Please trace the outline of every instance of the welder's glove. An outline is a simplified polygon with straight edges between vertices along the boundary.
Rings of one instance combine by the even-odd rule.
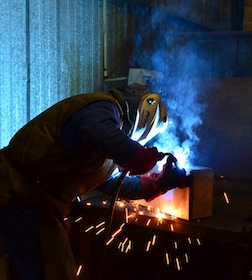
[[[182,188],[190,186],[190,177],[186,175],[186,173],[185,169],[181,169],[177,167],[173,167],[168,163],[166,163],[163,167],[163,168],[162,172],[158,173],[153,173],[149,176],[141,176],[140,178],[141,188],[142,186],[143,197],[146,201],[150,201],[159,196],[163,194],[169,190],[177,187]]]
[[[157,148],[153,147],[152,148],[148,148],[144,147],[139,144],[138,143],[135,155],[130,159],[127,162],[119,164],[118,165],[123,168],[130,171],[130,175],[139,175],[144,174],[148,172],[155,166],[157,161],[161,160],[164,156],[163,153],[158,152]]]

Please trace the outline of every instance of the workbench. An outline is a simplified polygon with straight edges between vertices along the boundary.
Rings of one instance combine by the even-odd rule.
[[[156,279],[163,279],[167,274],[175,275],[177,279],[202,279],[226,279],[239,280],[250,279],[250,273],[252,266],[252,199],[252,183],[231,181],[223,179],[214,180],[213,211],[212,216],[198,220],[186,221],[166,214],[162,219],[158,219],[153,210],[137,206],[131,201],[120,200],[116,202],[111,231],[111,237],[119,228],[120,234],[108,245],[104,245],[110,239],[105,240],[106,228],[97,234],[100,229],[99,224],[108,223],[110,197],[96,193],[73,205],[73,225],[70,237],[77,263],[83,264],[85,279],[92,279],[94,264],[89,261],[93,256],[96,262],[103,252],[102,248],[107,247],[107,262],[113,267],[127,267],[127,271],[134,269],[137,280],[139,276],[135,269],[144,270],[138,258],[145,259],[147,253],[146,246],[147,240],[156,236],[159,240],[159,248],[151,248],[148,261],[152,264],[161,254],[164,259],[166,251],[179,257],[185,257],[185,251],[196,257],[196,262],[201,266],[203,271],[193,274],[192,270],[199,269],[192,259],[191,265],[185,265],[185,261],[179,260],[184,271],[177,271],[181,269],[173,258],[173,269],[169,268],[163,273],[164,268],[157,268],[157,263],[155,272],[149,270],[149,276],[152,272]],[[133,235],[136,241],[125,262],[125,255],[115,253],[118,249],[118,244],[128,236]],[[118,277],[117,269],[107,269],[111,279]],[[182,244],[180,250],[174,250],[174,240]],[[193,247],[188,247],[188,239],[195,243]],[[221,272],[214,274],[211,270],[217,270]],[[201,242],[206,245],[198,249]],[[204,264],[204,256],[209,265]],[[138,263],[137,267],[132,263]]]

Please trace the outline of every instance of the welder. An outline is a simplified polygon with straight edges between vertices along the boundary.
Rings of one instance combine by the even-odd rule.
[[[147,87],[137,84],[133,84],[107,92],[79,94],[62,100],[37,116],[18,131],[10,141],[8,146],[0,151],[0,175],[1,185],[0,208],[0,238],[8,252],[15,270],[15,279],[37,279],[62,280],[76,279],[76,269],[68,238],[68,228],[67,217],[71,210],[72,203],[77,195],[82,195],[97,188],[107,193],[112,193],[115,185],[115,178],[112,174],[117,167],[129,171],[130,176],[126,178],[121,190],[121,195],[126,198],[135,199],[143,198],[148,201],[170,189],[184,184],[185,170],[178,172],[168,164],[164,166],[163,171],[150,176],[145,175],[165,156],[154,147],[147,147],[143,145],[167,127],[167,111],[160,94],[151,93]]]

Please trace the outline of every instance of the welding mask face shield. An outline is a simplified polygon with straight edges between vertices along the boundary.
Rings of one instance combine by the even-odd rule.
[[[123,93],[126,103],[128,110],[128,118],[131,125],[130,127],[126,126],[122,128],[133,140],[137,141],[142,145],[144,145],[158,134],[162,132],[167,128],[168,120],[167,113],[167,109],[164,103],[161,99],[161,95],[156,93],[151,93],[147,87],[143,85],[139,84],[132,84],[120,89],[119,90]]]

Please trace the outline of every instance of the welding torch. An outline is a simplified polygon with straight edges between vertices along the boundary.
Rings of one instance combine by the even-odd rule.
[[[168,152],[164,153],[163,152],[159,152],[160,158],[157,160],[159,161],[163,160],[165,156],[168,156],[168,160],[175,165],[176,168],[177,166],[177,159],[173,154]]]

